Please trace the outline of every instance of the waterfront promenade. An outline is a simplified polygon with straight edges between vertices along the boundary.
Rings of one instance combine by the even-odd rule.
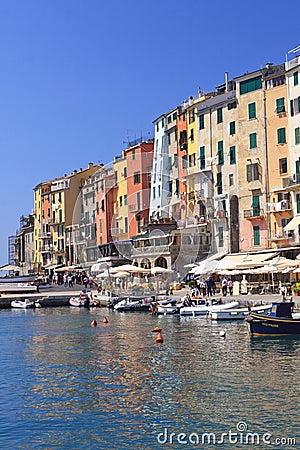
[[[0,309],[10,307],[10,302],[15,299],[20,299],[29,298],[39,300],[43,306],[67,306],[69,303],[69,298],[73,296],[79,296],[84,286],[82,285],[75,285],[72,287],[67,287],[55,285],[40,287],[39,292],[32,294],[8,294],[0,296]],[[283,300],[283,296],[278,294],[259,294],[243,295],[241,294],[232,296],[228,295],[226,297],[222,296],[222,293],[218,293],[212,298],[222,299],[223,303],[229,302],[233,300],[238,301],[241,306],[250,305],[268,304],[272,302],[279,302]],[[170,297],[180,298],[187,294],[191,294],[191,289],[187,287],[183,287],[182,289],[173,291],[173,293]],[[295,308],[300,309],[300,297],[294,297],[291,298],[295,303]],[[118,290],[115,291],[122,296],[127,295],[134,295],[128,291]],[[155,293],[145,292],[145,296],[150,295],[155,295]],[[88,291],[96,292],[96,288],[88,289]],[[165,294],[165,291],[160,291],[159,295]],[[143,295],[142,291],[139,295]]]

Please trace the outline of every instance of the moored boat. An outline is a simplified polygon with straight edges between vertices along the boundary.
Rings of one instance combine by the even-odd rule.
[[[244,320],[247,315],[251,312],[255,312],[259,314],[269,312],[272,306],[271,304],[268,305],[262,305],[250,308],[238,308],[228,309],[212,308],[209,314],[210,319],[214,321],[221,320]]]
[[[77,297],[74,296],[69,299],[69,303],[71,306],[78,307],[86,307],[86,308],[90,306],[90,300],[87,294],[85,294],[79,293],[81,294]]]
[[[106,291],[103,293],[95,293],[93,294],[93,298],[99,302],[99,305],[104,307],[108,307],[112,304],[115,304],[124,299],[126,297],[119,297],[114,293],[110,291]]]
[[[115,304],[113,308],[115,311],[124,312],[132,312],[136,311],[140,312],[145,311],[149,311],[151,306],[154,301],[154,297],[147,297],[142,299],[136,300],[129,297],[127,298],[122,300]]]
[[[293,317],[293,308],[294,304],[293,302],[281,303],[276,303],[274,302],[269,314],[259,314],[251,311],[246,318],[249,328],[250,333],[254,336],[269,335],[293,335],[295,334],[300,335],[300,320],[299,315]]]
[[[16,299],[11,302],[11,307],[13,308],[26,309],[35,308],[36,306],[35,301],[30,299],[23,299],[25,300],[20,299]]]
[[[216,304],[215,302],[214,304],[213,299],[206,302],[199,304],[194,305],[184,306],[180,309],[180,315],[185,316],[202,316],[207,317],[211,311],[215,308],[216,308]],[[239,306],[239,302],[235,301],[233,301],[228,303],[222,304],[218,304],[217,308],[221,310],[227,310],[231,309],[236,308]]]

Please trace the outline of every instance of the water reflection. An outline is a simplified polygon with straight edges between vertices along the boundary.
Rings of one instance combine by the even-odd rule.
[[[251,430],[296,433],[298,429],[298,415],[290,416],[290,410],[296,410],[299,394],[296,381],[299,370],[299,340],[251,339],[244,324],[234,323],[215,326],[203,318],[156,317],[146,314],[109,313],[105,310],[57,309],[52,308],[15,315],[8,311],[0,316],[0,332],[3,338],[9,338],[8,347],[1,349],[1,357],[5,364],[5,373],[0,376],[0,386],[4,395],[2,425],[5,430],[12,418],[12,411],[17,410],[19,421],[18,448],[62,448],[66,449],[99,448],[161,448],[157,441],[157,434],[166,427],[182,432],[222,432],[235,427],[238,422],[245,421]],[[163,330],[164,343],[157,347],[152,329],[159,325]],[[96,328],[89,327],[94,317],[99,324]],[[220,338],[220,329],[226,330],[226,338]],[[101,323],[105,314],[109,318],[109,324]],[[5,443],[8,437],[3,433],[2,439]],[[7,328],[13,321],[14,325],[8,332]],[[7,379],[12,380],[12,387],[7,383]]]

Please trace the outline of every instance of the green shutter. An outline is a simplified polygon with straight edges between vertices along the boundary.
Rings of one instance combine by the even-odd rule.
[[[293,76],[294,78],[294,86],[298,85],[298,72],[294,72]]]
[[[204,114],[201,114],[199,117],[199,127],[200,131],[202,128],[203,130],[205,126],[204,125]]]
[[[295,145],[300,144],[300,127],[297,127],[295,130]]]
[[[258,226],[254,226],[253,228],[253,232],[254,244],[255,246],[259,246],[260,244],[260,227]]]
[[[278,144],[282,144],[286,143],[286,137],[285,128],[279,128],[281,129],[277,129],[277,134]]]
[[[223,119],[222,108],[218,108],[217,111],[217,123],[219,123],[223,122]]]
[[[250,80],[242,81],[240,84],[240,94],[242,95],[253,91],[258,90],[262,88],[262,79],[260,76]]]
[[[230,147],[230,164],[236,164],[236,155],[235,146],[231,146],[233,147]]]
[[[253,119],[256,118],[256,106],[255,102],[253,103],[248,104],[248,117],[249,119]]]
[[[276,99],[276,113],[278,114],[284,112],[285,112],[285,110],[284,97]]]
[[[218,164],[224,164],[224,156],[223,145],[223,141],[219,141],[218,144]]]
[[[257,135],[256,133],[252,133],[249,135],[250,143],[250,149],[257,148]]]
[[[201,170],[205,169],[205,146],[201,146],[200,149],[200,168]]]
[[[230,130],[230,135],[234,135],[235,133],[235,121],[231,122],[230,122],[229,126]]]

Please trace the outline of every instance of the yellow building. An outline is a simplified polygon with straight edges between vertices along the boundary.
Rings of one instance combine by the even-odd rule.
[[[67,247],[66,242],[66,233],[76,225],[80,219],[78,214],[80,201],[80,192],[81,188],[89,177],[99,168],[90,163],[87,169],[74,170],[70,175],[65,174],[63,177],[47,182],[41,183],[34,188],[34,212],[35,216],[34,237],[35,259],[35,271],[39,271],[43,267],[51,265],[58,265],[69,264],[72,259],[74,250],[73,244]],[[48,241],[45,246],[45,239]]]
[[[129,237],[128,208],[127,197],[127,162],[124,150],[121,156],[114,157],[113,168],[114,172],[115,170],[116,184],[115,201],[114,203],[113,220],[111,232],[114,241],[118,241],[127,240]]]
[[[275,66],[270,64],[263,70],[267,124],[266,128],[267,148],[267,160],[268,178],[267,180],[268,200],[266,204],[266,212],[269,218],[270,246],[275,248],[286,247],[288,244],[288,238],[284,232],[284,227],[288,223],[292,216],[292,207],[289,189],[289,183],[285,182],[290,178],[290,167],[288,137],[288,102],[285,69],[284,64]]]

